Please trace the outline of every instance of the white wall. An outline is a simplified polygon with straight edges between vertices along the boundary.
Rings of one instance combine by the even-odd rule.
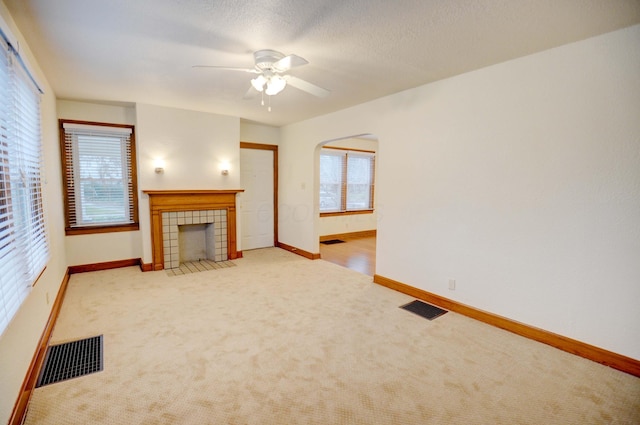
[[[169,190],[240,189],[239,154],[240,126],[239,118],[186,110],[142,104],[136,104],[137,127],[138,190]],[[143,261],[151,264],[152,258],[149,205],[149,196],[140,192],[140,225],[142,241]],[[155,174],[155,162],[158,158],[165,162],[163,174]],[[227,176],[221,175],[221,167],[225,162],[230,172]],[[240,246],[240,234],[237,239]]]
[[[136,125],[135,104],[131,103],[122,103],[108,102],[104,103],[61,99],[56,100],[58,118],[118,124]]]
[[[240,141],[245,142],[257,143],[274,145],[278,145],[280,141],[280,128],[253,122],[241,120],[240,125]]]
[[[55,299],[65,274],[67,263],[64,244],[64,218],[63,211],[60,163],[55,96],[36,60],[30,52],[27,44],[15,25],[3,2],[0,2],[0,15],[9,26],[12,32],[19,40],[21,55],[27,59],[44,92],[41,102],[41,122],[44,163],[44,178],[43,197],[47,230],[51,257],[45,270],[37,282],[32,291],[8,327],[0,337],[0,423],[7,423],[36,348],[45,326]]]
[[[318,232],[320,237],[324,236],[345,234],[368,231],[372,231],[377,229],[376,213],[375,210],[372,214],[347,214],[338,216],[320,217]]]
[[[640,158],[640,25],[475,71],[283,128],[280,149],[282,166],[280,241],[311,252],[318,252],[318,218],[313,196],[317,187],[314,150],[319,142],[349,134],[374,133],[379,139],[377,201],[378,219],[377,274],[516,320],[589,343],[640,360]],[[457,289],[449,292],[446,281],[457,279]]]
[[[117,232],[66,236],[65,241],[68,265],[82,265],[128,259],[142,258],[141,231],[128,231],[126,232]],[[136,125],[135,104],[121,103],[96,103],[67,100],[57,100],[57,114],[59,119],[69,119],[107,123]]]
[[[376,230],[377,226],[377,215],[375,209],[373,213],[361,214],[347,214],[336,216],[321,217],[319,221],[319,227],[318,231],[320,236],[333,235],[365,231]],[[377,152],[378,148],[378,140],[359,138],[348,138],[337,141],[326,143],[321,147],[337,147],[349,149],[356,149]],[[374,185],[374,193],[375,191],[375,183]],[[375,200],[375,192],[374,194],[374,202]]]

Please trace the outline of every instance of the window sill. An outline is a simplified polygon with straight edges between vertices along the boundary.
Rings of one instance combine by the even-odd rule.
[[[344,211],[326,212],[322,212],[320,213],[320,217],[344,216],[349,215],[368,214],[372,214],[374,211],[373,209],[369,209],[367,210],[356,210]]]
[[[90,226],[82,227],[66,228],[64,233],[68,236],[77,235],[120,232],[133,231],[139,230],[139,223],[134,223],[132,224],[120,225],[98,226]]]

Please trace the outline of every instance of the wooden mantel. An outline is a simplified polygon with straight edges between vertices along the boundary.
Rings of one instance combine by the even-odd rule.
[[[152,270],[164,270],[164,258],[162,212],[227,209],[227,251],[229,259],[234,259],[238,258],[236,231],[236,194],[244,191],[240,189],[229,189],[227,190],[143,190],[149,197],[151,220],[152,260]]]

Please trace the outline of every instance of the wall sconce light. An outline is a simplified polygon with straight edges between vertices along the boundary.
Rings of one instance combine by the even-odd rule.
[[[164,173],[164,169],[165,163],[162,159],[156,159],[154,162],[155,168],[155,172],[156,174],[160,174]]]
[[[222,162],[220,165],[220,170],[222,175],[227,176],[229,173],[230,166],[229,162]]]

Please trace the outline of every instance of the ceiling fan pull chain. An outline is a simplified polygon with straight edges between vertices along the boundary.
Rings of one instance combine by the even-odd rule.
[[[268,112],[271,112],[271,97],[269,94],[268,101]]]

